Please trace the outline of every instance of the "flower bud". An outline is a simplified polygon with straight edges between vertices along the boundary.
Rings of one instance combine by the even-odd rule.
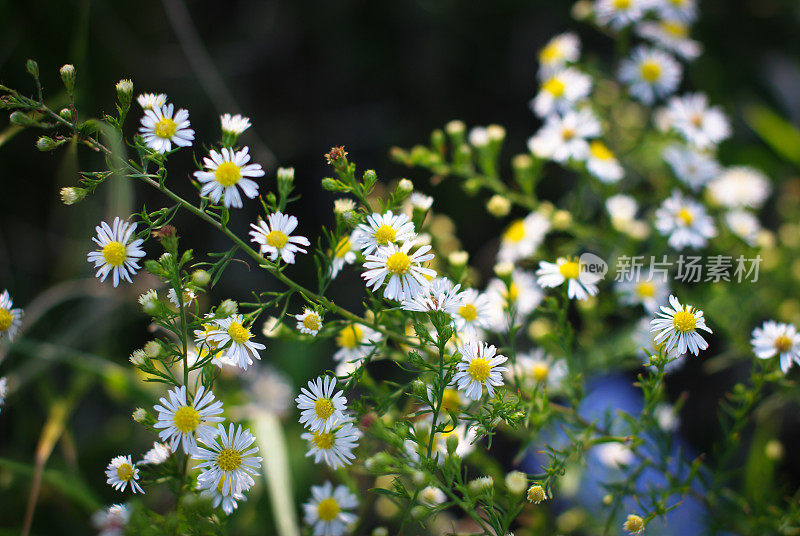
[[[413,182],[404,178],[399,181],[397,188],[397,193],[403,196],[408,196],[413,191],[414,187]]]
[[[72,205],[77,203],[81,201],[87,194],[87,190],[82,188],[72,187],[65,187],[60,190],[60,195],[62,202],[66,205]]]
[[[160,304],[157,293],[154,289],[150,289],[149,291],[139,296],[138,300],[143,312],[151,316],[155,316],[160,310]]]
[[[513,263],[509,262],[500,262],[495,264],[493,269],[495,274],[496,275],[501,278],[505,278],[509,277],[513,273],[514,267]]]
[[[9,119],[12,124],[23,127],[29,127],[34,126],[37,124],[35,120],[28,115],[20,111],[15,111],[9,115]]]
[[[230,299],[226,299],[219,305],[216,311],[217,318],[218,317],[224,318],[232,315],[237,313],[238,309],[238,305],[235,301]]]
[[[468,252],[461,250],[455,251],[449,254],[448,259],[449,263],[455,267],[461,267],[466,265],[468,261],[469,257]]]
[[[627,515],[627,519],[623,525],[623,528],[631,534],[636,535],[640,534],[644,531],[645,527],[645,523],[643,519],[639,516],[634,514]]]
[[[26,63],[26,69],[29,74],[37,79],[39,76],[39,67],[36,61],[32,59],[28,59]]]
[[[334,200],[334,213],[336,214],[343,215],[354,210],[356,205],[354,201],[350,199],[346,198],[341,198]]]
[[[294,180],[295,174],[295,169],[292,167],[285,168],[280,166],[277,171],[277,179],[280,181],[288,181],[290,182]]]
[[[520,495],[524,493],[528,485],[528,478],[526,474],[520,471],[510,471],[505,478],[505,483],[509,492],[515,495]]]
[[[158,341],[150,341],[146,343],[143,350],[145,355],[150,358],[157,358],[161,353],[162,348]]]
[[[53,139],[47,136],[40,136],[36,143],[37,150],[44,152],[51,151],[57,148],[61,144]]]
[[[483,476],[485,477],[480,477],[473,480],[469,483],[469,488],[470,492],[476,495],[486,493],[491,490],[494,484],[494,479],[490,476]]]
[[[132,80],[128,79],[121,79],[116,85],[117,98],[119,102],[123,108],[129,108],[132,98],[132,94],[134,88]]]
[[[132,419],[136,422],[141,424],[148,420],[148,415],[147,411],[143,408],[137,408],[132,414]]]
[[[498,194],[494,194],[488,201],[486,205],[487,211],[492,215],[499,218],[509,214],[511,207],[511,203],[507,197]]]
[[[388,530],[386,527],[377,527],[372,531],[371,536],[387,536],[389,535]]]
[[[72,122],[73,118],[73,116],[72,111],[67,108],[62,108],[59,112],[59,116],[63,119],[69,122]]]
[[[534,504],[539,504],[543,501],[547,499],[546,493],[543,487],[539,484],[534,484],[528,488],[527,495],[527,500]]]
[[[493,124],[486,127],[487,137],[488,135],[489,140],[496,143],[501,142],[505,139],[506,133],[505,128],[499,125]]]
[[[427,483],[429,477],[425,471],[417,470],[412,473],[412,480],[414,484],[420,487]]]
[[[456,453],[459,443],[458,437],[452,434],[447,436],[446,442],[446,446],[448,454],[453,455]]]
[[[428,514],[428,509],[422,506],[417,505],[412,508],[410,513],[412,518],[418,520],[424,519]]]
[[[572,223],[572,216],[570,212],[565,210],[556,210],[552,217],[552,224],[554,229],[565,230],[569,228]]]
[[[139,349],[140,350],[136,350],[130,355],[129,360],[132,364],[136,366],[140,366],[144,365],[147,361],[147,356],[143,350]]]
[[[66,88],[68,93],[73,93],[74,89],[76,76],[76,72],[75,67],[71,64],[64,64],[60,69],[60,75],[63,82]]]
[[[784,456],[785,450],[783,444],[779,440],[775,439],[771,439],[766,443],[765,448],[765,454],[768,459],[775,461],[781,460]]]
[[[201,287],[205,287],[209,283],[211,278],[210,274],[206,270],[198,269],[193,272],[191,276],[193,283]]]

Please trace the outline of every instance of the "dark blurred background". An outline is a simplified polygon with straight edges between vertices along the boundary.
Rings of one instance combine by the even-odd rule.
[[[426,142],[431,130],[457,117],[471,126],[498,123],[507,127],[507,156],[524,151],[526,141],[539,125],[526,105],[536,90],[536,52],[552,35],[575,28],[592,55],[611,57],[612,40],[570,18],[571,1],[495,0],[490,2],[438,1],[226,1],[145,0],[137,2],[58,0],[29,2],[0,0],[0,83],[32,93],[32,82],[24,70],[27,58],[38,60],[50,106],[58,109],[65,99],[57,70],[63,63],[74,63],[78,72],[77,103],[85,116],[114,111],[114,84],[121,78],[133,78],[136,92],[166,92],[170,101],[189,110],[198,141],[212,142],[218,134],[220,112],[245,113],[255,125],[241,140],[268,170],[262,189],[272,188],[276,166],[295,166],[298,188],[305,198],[295,209],[306,232],[331,221],[331,196],[319,190],[319,180],[330,172],[322,156],[333,145],[345,145],[361,171],[373,167],[384,180],[408,176],[423,190],[435,194],[438,209],[470,224],[458,229],[465,248],[475,255],[498,231],[501,224],[486,217],[480,201],[446,185],[430,188],[424,174],[391,163],[388,148]],[[97,169],[102,163],[85,149],[37,153],[34,133],[9,131],[6,119],[0,120],[0,289],[9,288],[18,306],[26,306],[55,283],[92,276],[85,257],[96,222],[142,205],[163,206],[163,200],[143,187],[104,189],[77,207],[64,207],[58,200],[59,187],[77,184],[76,170]],[[800,115],[800,3],[794,0],[701,1],[701,17],[692,34],[705,45],[706,53],[689,68],[685,88],[700,87],[733,115],[750,103],[764,103],[797,123]],[[48,310],[27,335],[35,340],[61,341],[123,364],[129,352],[146,341],[145,322],[135,310],[135,296],[151,282],[145,280],[116,294],[89,281],[85,286],[94,297]],[[119,449],[140,451],[147,447],[148,438],[131,437],[128,403],[114,404],[115,396],[107,384],[90,388],[112,403],[99,409],[95,403],[80,406],[77,444],[83,473],[96,475],[88,484],[104,502],[120,499],[103,482],[102,471],[109,457]],[[30,392],[16,394],[36,409],[23,417],[4,413],[0,428],[0,454],[7,459],[30,459],[51,397],[68,389],[64,378],[54,377]],[[270,284],[263,274],[235,264],[214,297],[241,296]],[[61,527],[56,533],[85,533],[85,515],[68,509],[57,497],[42,497],[35,526],[43,534],[52,532],[56,519],[39,519],[48,507],[76,523],[74,530]],[[227,243],[186,217],[176,221],[185,246],[210,251],[225,250]],[[186,179],[192,168],[191,151],[181,151],[171,160],[169,185],[192,200],[196,195]],[[281,353],[275,341],[268,359],[302,379],[307,376],[302,364]],[[114,427],[118,445],[93,445],[91,440],[95,423]],[[10,511],[0,505],[0,527],[19,527],[21,497]],[[243,232],[256,215],[255,202],[234,214],[233,226]],[[9,357],[2,367],[22,367],[43,348],[34,347]],[[0,481],[0,494],[27,493],[25,482]],[[306,356],[323,369],[329,348],[315,345]],[[755,139],[745,124],[735,124],[739,143]],[[738,155],[736,139],[724,148],[722,157]],[[132,133],[140,113],[135,104],[127,127]],[[30,371],[31,382],[43,373],[37,369]],[[304,499],[305,487],[294,492]],[[158,254],[153,243],[147,253]]]

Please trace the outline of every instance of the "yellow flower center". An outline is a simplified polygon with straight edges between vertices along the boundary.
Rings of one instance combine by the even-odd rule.
[[[302,322],[304,326],[308,329],[312,331],[318,331],[321,326],[321,322],[319,317],[316,313],[312,313],[305,317],[305,318]]]
[[[511,242],[518,242],[522,240],[525,236],[526,232],[525,231],[524,221],[521,219],[517,220],[510,225],[504,233],[504,239]]]
[[[241,323],[237,322],[232,322],[228,328],[227,331],[230,337],[234,343],[241,344],[249,340],[252,336],[249,329],[245,328]]]
[[[468,303],[459,308],[459,314],[466,322],[471,322],[477,319],[478,315],[476,307],[472,304]]]
[[[241,464],[241,454],[238,450],[231,448],[224,448],[219,453],[217,457],[217,464],[222,471],[230,472],[239,468]]]
[[[793,342],[790,338],[785,335],[781,335],[775,339],[774,345],[777,350],[782,353],[789,351],[793,346]]]
[[[539,57],[541,63],[552,63],[558,60],[562,57],[562,52],[558,44],[554,42],[549,44],[543,48],[540,52]]]
[[[174,414],[173,421],[176,428],[183,433],[191,433],[196,429],[200,421],[200,414],[196,409],[190,406],[182,406]]]
[[[593,156],[597,159],[605,161],[610,160],[614,158],[614,154],[608,149],[606,145],[599,141],[594,141],[590,143],[590,151]]]
[[[641,63],[640,67],[640,71],[642,79],[650,83],[654,83],[660,78],[661,74],[661,67],[656,61],[648,60]]]
[[[122,266],[127,258],[127,253],[125,245],[116,241],[111,241],[102,248],[102,253],[106,263],[112,266]]]
[[[559,270],[562,276],[563,276],[567,279],[578,279],[580,272],[580,266],[579,262],[573,261],[567,261],[559,266]]]
[[[444,389],[442,397],[442,404],[441,406],[444,411],[451,411],[456,412],[460,407],[461,403],[461,399],[459,394],[457,390],[453,389]]]
[[[384,224],[382,225],[375,231],[374,236],[378,244],[382,245],[386,245],[390,242],[394,242],[396,237],[396,230],[392,226]]]
[[[12,324],[13,318],[10,311],[4,308],[0,308],[0,332],[6,331],[10,328]]]
[[[536,381],[542,382],[546,380],[548,376],[549,372],[549,366],[545,363],[536,363],[533,368],[532,374]]]
[[[401,251],[397,251],[389,256],[386,261],[386,266],[389,271],[395,274],[403,274],[407,272],[412,264],[409,256]]]
[[[636,291],[639,296],[651,298],[655,297],[656,286],[651,282],[641,282],[637,284]]]
[[[238,183],[241,178],[241,170],[239,166],[232,162],[222,162],[214,172],[216,181],[221,185],[225,187],[229,187]]]
[[[684,225],[687,226],[691,225],[694,219],[694,217],[690,211],[686,208],[682,208],[677,215],[678,220]]]
[[[336,249],[335,253],[335,257],[340,258],[344,257],[352,248],[350,241],[348,237],[343,237],[339,242]]]
[[[120,481],[128,481],[132,479],[134,474],[133,467],[127,463],[123,463],[118,466],[117,471],[117,475]]]
[[[330,497],[319,502],[317,506],[317,513],[319,518],[324,521],[329,522],[336,519],[341,510],[339,504],[334,498]]]
[[[490,377],[491,371],[491,367],[488,360],[484,358],[478,357],[470,361],[467,371],[472,379],[473,381],[483,382]]]
[[[688,30],[687,26],[677,21],[662,21],[660,25],[664,32],[678,38],[684,38],[688,36]]]
[[[352,349],[359,345],[363,334],[362,330],[356,325],[351,325],[342,329],[337,336],[336,342],[339,347]]]
[[[171,139],[175,134],[177,130],[177,124],[170,118],[163,118],[157,123],[156,123],[154,131],[156,136],[166,139]]]
[[[690,121],[692,125],[698,128],[702,127],[704,119],[704,118],[702,113],[696,113],[691,116]]]
[[[671,3],[675,6],[680,7],[685,5],[687,0],[670,0]]]
[[[279,250],[285,247],[288,242],[288,236],[281,231],[275,230],[269,233],[266,238],[266,244]]]
[[[631,4],[631,0],[614,0],[613,3],[613,7],[618,10],[625,10],[629,8]]]
[[[508,286],[504,296],[508,304],[514,303],[518,300],[519,296],[519,288],[516,283],[512,282],[510,286]]]
[[[576,133],[574,129],[570,128],[563,128],[562,131],[562,136],[564,140],[568,141],[572,139],[575,135]]]
[[[564,94],[565,89],[565,85],[562,81],[557,78],[553,77],[544,82],[542,86],[543,90],[549,93],[554,97],[559,98]]]
[[[334,406],[332,400],[328,398],[321,397],[316,400],[314,406],[315,411],[316,415],[319,419],[325,420],[329,418],[334,412]]]
[[[673,325],[675,329],[683,333],[694,331],[696,324],[696,319],[693,313],[686,311],[677,311],[673,317]]]
[[[335,442],[335,436],[333,432],[314,432],[312,439],[313,444],[318,448],[322,450],[328,450],[332,448]]]

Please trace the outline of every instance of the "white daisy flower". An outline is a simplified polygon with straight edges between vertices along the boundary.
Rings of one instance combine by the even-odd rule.
[[[238,506],[238,501],[246,501],[245,495],[232,489],[226,494],[221,493],[225,483],[225,477],[223,476],[219,483],[215,485],[211,480],[204,481],[198,480],[196,489],[200,490],[202,494],[210,499],[214,508],[221,507],[226,515],[231,515]]]
[[[354,245],[363,251],[364,255],[374,254],[379,247],[384,247],[390,244],[401,244],[416,237],[414,225],[405,214],[394,214],[390,210],[382,215],[375,213],[367,217],[367,221],[359,225],[353,238]]]
[[[251,446],[256,440],[249,429],[245,429],[230,423],[227,433],[223,424],[218,424],[218,434],[209,442],[203,441],[204,445],[197,447],[192,455],[192,459],[199,461],[197,467],[202,471],[198,478],[198,483],[202,483],[203,488],[208,489],[212,487],[217,488],[222,495],[236,496],[247,490],[255,483],[253,476],[258,476],[262,458],[255,455],[258,451],[258,446]]]
[[[664,343],[668,352],[674,349],[681,355],[688,351],[695,355],[699,355],[699,351],[707,348],[708,344],[697,330],[702,330],[712,333],[710,329],[706,326],[702,311],[688,305],[682,306],[675,295],[669,295],[669,301],[670,307],[661,306],[661,310],[651,322],[651,332],[658,332],[654,339],[656,343]]]
[[[105,509],[97,511],[93,514],[91,519],[93,527],[100,531],[97,536],[123,536],[130,518],[130,512],[126,506],[121,504],[114,504]]]
[[[763,323],[762,327],[753,329],[751,342],[755,355],[761,359],[768,359],[778,355],[780,360],[780,367],[783,372],[787,373],[793,362],[800,365],[800,334],[793,324],[778,323],[770,320]]]
[[[457,331],[460,337],[467,340],[476,339],[483,329],[488,329],[491,325],[491,306],[488,296],[473,289],[467,289],[458,294],[462,305],[455,311],[454,318]]]
[[[196,132],[190,128],[189,112],[183,108],[174,113],[174,104],[167,104],[146,109],[141,121],[140,133],[148,147],[159,153],[164,153],[170,151],[173,143],[178,147],[186,147],[191,146]]]
[[[168,459],[172,452],[169,446],[163,443],[158,442],[154,442],[153,447],[144,454],[141,464],[158,465],[163,463]]]
[[[562,384],[568,373],[567,365],[565,359],[556,359],[545,353],[543,349],[537,348],[530,352],[517,354],[515,360],[510,366],[508,371],[504,373],[506,380],[510,382],[516,377],[523,381],[526,387],[532,388],[537,384],[545,385],[552,391],[557,390]]]
[[[252,199],[258,195],[259,184],[250,178],[262,177],[265,173],[260,164],[250,162],[249,148],[245,147],[237,151],[224,147],[218,152],[212,149],[207,157],[203,157],[204,170],[194,172],[194,177],[202,184],[200,195],[208,198],[215,204],[219,204],[221,200],[224,206],[230,208],[239,208],[243,206],[239,188],[247,198]]]
[[[617,194],[609,197],[606,201],[605,205],[614,226],[618,227],[617,222],[624,225],[634,220],[638,209],[638,205],[636,201],[633,197],[623,194]]]
[[[216,328],[207,335],[206,340],[214,344],[224,352],[224,356],[245,371],[253,363],[253,359],[261,359],[258,350],[265,350],[265,345],[250,341],[253,336],[250,329],[243,326],[244,319],[242,315],[236,314],[226,318],[214,320]]]
[[[536,157],[549,159],[562,163],[571,159],[579,161],[585,160],[589,154],[589,145],[586,139],[598,137],[601,133],[600,123],[591,110],[585,109],[568,111],[563,117],[556,115],[551,115],[539,130],[528,142],[529,149]]]
[[[311,432],[302,434],[301,438],[308,441],[309,450],[305,456],[314,456],[315,464],[323,461],[332,469],[351,464],[355,456],[352,452],[357,445],[358,440],[362,434],[351,422],[346,422],[333,428],[326,432],[320,431]]]
[[[340,239],[335,249],[331,263],[331,277],[335,278],[344,266],[346,264],[353,264],[357,257],[356,253],[353,248],[353,246],[355,239],[355,232],[348,236],[346,236]]]
[[[434,200],[433,197],[424,194],[420,192],[413,192],[409,197],[408,201],[410,206],[415,210],[421,211],[425,211],[429,210],[432,206]]]
[[[643,273],[635,280],[628,281],[628,280],[618,282],[615,286],[617,291],[621,296],[621,303],[628,305],[642,305],[649,313],[655,313],[658,309],[661,303],[665,302],[669,294],[669,289],[667,284],[662,277],[656,275],[648,270]]]
[[[536,273],[538,284],[544,288],[553,288],[561,285],[566,282],[568,286],[567,291],[569,299],[584,300],[597,294],[598,290],[597,284],[602,277],[585,269],[579,258],[572,258],[562,257],[557,259],[556,263],[541,261]]]
[[[319,314],[311,308],[305,308],[302,314],[294,315],[297,320],[296,328],[302,333],[313,336],[317,335],[322,326],[322,320]]]
[[[751,213],[745,210],[732,210],[725,215],[725,221],[730,230],[748,244],[752,246],[756,245],[758,235],[761,230],[761,225],[757,217]]]
[[[544,297],[541,287],[537,284],[535,276],[530,272],[519,270],[513,270],[511,277],[511,282],[508,286],[503,280],[496,278],[490,280],[487,286],[486,294],[490,305],[492,330],[498,332],[505,332],[512,326],[519,324],[537,307]],[[509,318],[509,312],[513,312],[513,316]]]
[[[731,133],[731,129],[728,119],[718,106],[709,107],[706,95],[701,93],[692,93],[679,97],[673,97],[669,100],[667,111],[669,119],[669,124],[691,144],[702,149],[714,148],[718,144],[729,137]]]
[[[452,316],[457,312],[462,305],[459,291],[461,286],[452,284],[447,278],[442,277],[431,280],[426,288],[419,294],[411,299],[406,299],[402,300],[401,305],[402,309],[409,311],[419,312],[442,311]]]
[[[671,55],[657,49],[641,45],[634,49],[629,58],[622,61],[618,73],[619,79],[626,84],[632,97],[647,105],[653,104],[657,99],[665,97],[673,93],[680,83],[682,72],[682,67]]]
[[[170,288],[167,293],[169,301],[177,308],[180,308],[182,302],[184,307],[188,306],[195,300],[196,296],[195,292],[189,287],[183,289],[181,298],[183,299],[179,302],[178,296],[174,288]]]
[[[382,296],[390,300],[400,301],[404,299],[412,299],[421,293],[428,284],[428,277],[436,277],[435,271],[421,264],[434,258],[430,245],[423,245],[410,254],[410,249],[416,245],[413,241],[408,241],[399,246],[392,242],[385,246],[379,247],[374,254],[367,255],[363,266],[366,270],[362,275],[366,282],[366,286],[375,291],[390,277]]]
[[[701,204],[689,198],[684,197],[677,189],[671,197],[665,200],[655,213],[656,220],[655,225],[659,232],[664,236],[669,235],[668,243],[673,249],[680,250],[687,247],[696,248],[703,248],[709,239],[716,236],[716,229],[711,218]]]
[[[497,257],[500,262],[514,262],[532,256],[543,241],[551,226],[549,219],[539,212],[532,212],[523,219],[519,219],[511,223],[503,233],[499,251]]]
[[[129,484],[133,493],[145,493],[137,481],[139,477],[139,470],[137,466],[133,464],[130,454],[127,456],[118,456],[112,459],[106,468],[107,483],[113,487],[116,491],[124,492]]]
[[[340,363],[345,363],[359,360],[365,358],[374,351],[375,345],[381,338],[380,334],[374,330],[366,326],[359,324],[350,324],[341,329],[335,339],[338,350],[333,354],[333,359]]]
[[[479,341],[471,341],[460,347],[458,347],[463,359],[457,365],[457,372],[453,378],[459,389],[465,391],[465,395],[472,400],[479,400],[482,395],[484,385],[489,396],[494,396],[494,387],[503,385],[502,373],[508,370],[506,366],[498,366],[507,361],[505,356],[496,354],[496,347]]]
[[[567,32],[558,35],[552,38],[539,52],[538,57],[540,65],[539,70],[539,74],[540,78],[547,78],[552,74],[563,68],[566,64],[575,62],[579,59],[581,46],[579,38],[575,33]]]
[[[615,183],[622,179],[624,175],[624,170],[614,154],[604,143],[598,140],[593,140],[589,145],[589,153],[586,165],[588,171],[602,182],[606,184]]]
[[[592,80],[590,76],[573,67],[569,67],[557,72],[542,82],[539,92],[530,103],[531,110],[538,116],[544,118],[554,113],[564,113],[570,110],[578,103],[586,99],[591,92]]]
[[[356,522],[358,518],[354,513],[347,511],[357,508],[359,503],[355,495],[351,493],[343,484],[334,488],[330,481],[326,481],[322,486],[311,486],[311,492],[312,496],[308,502],[303,504],[305,523],[311,526],[313,531],[313,536],[341,536],[349,530],[348,526]]]
[[[642,37],[688,61],[696,59],[702,52],[702,45],[689,37],[689,29],[688,25],[681,21],[674,19],[664,19],[657,21],[646,21],[641,23],[636,26],[636,32]]]
[[[159,438],[163,441],[168,442],[172,451],[176,452],[179,444],[186,454],[190,454],[197,446],[195,436],[206,442],[211,440],[216,432],[215,423],[224,422],[222,401],[215,401],[213,393],[200,386],[197,391],[191,404],[188,403],[186,386],[175,387],[168,394],[169,400],[163,396],[154,408],[157,412],[158,421],[154,424],[155,428],[163,429],[159,433]]]
[[[760,171],[750,167],[738,166],[726,169],[720,176],[707,185],[707,193],[712,202],[727,208],[760,208],[769,196],[771,192],[770,180]]]
[[[656,0],[652,6],[656,10],[657,14],[660,19],[675,20],[679,20],[685,23],[692,23],[697,17],[698,11],[697,4],[697,0]]]
[[[440,488],[433,486],[427,486],[420,491],[418,499],[421,504],[431,507],[434,507],[447,501],[447,496]]]
[[[167,95],[162,93],[158,94],[152,93],[146,93],[138,95],[137,99],[138,104],[142,107],[143,110],[160,109],[166,104],[167,99]]]
[[[706,152],[687,146],[673,144],[664,149],[662,156],[672,169],[676,177],[692,189],[697,190],[718,176],[721,171],[721,167],[714,157]]]
[[[646,10],[650,8],[652,4],[652,0],[595,0],[594,11],[598,23],[605,26],[609,26],[615,30],[619,30],[642,19],[645,14]]]
[[[0,377],[0,408],[4,405],[8,390],[7,383],[7,377]]]
[[[250,119],[239,114],[233,115],[227,113],[220,116],[221,130],[225,133],[238,136],[251,127]]]
[[[140,268],[138,262],[145,254],[141,247],[145,240],[133,238],[137,224],[126,222],[117,217],[110,227],[105,221],[96,227],[97,236],[91,239],[101,248],[87,254],[87,262],[94,263],[94,267],[98,269],[96,275],[102,283],[110,273],[112,274],[113,286],[117,287],[121,278],[132,283],[131,277]]]
[[[341,391],[335,391],[337,380],[331,376],[322,376],[308,382],[308,389],[302,388],[301,393],[295,400],[298,408],[301,412],[300,423],[313,432],[329,432],[332,427],[347,420],[344,412],[346,408],[346,399]]]
[[[5,338],[12,342],[18,331],[22,323],[23,311],[21,308],[13,308],[13,301],[8,291],[4,290],[0,295],[0,341]]]
[[[294,216],[288,215],[278,211],[267,216],[267,221],[259,220],[258,224],[251,224],[251,241],[260,244],[260,253],[274,262],[280,257],[288,264],[294,264],[296,253],[306,253],[307,251],[299,246],[310,246],[310,241],[305,237],[291,234],[296,228],[299,220]]]
[[[221,368],[225,365],[238,366],[236,362],[227,357],[225,351],[218,349],[219,343],[207,339],[217,328],[216,323],[210,322],[202,324],[203,329],[194,331],[194,340],[195,348],[189,350],[190,362],[196,363],[212,354],[212,362]],[[206,315],[208,318],[212,315]]]

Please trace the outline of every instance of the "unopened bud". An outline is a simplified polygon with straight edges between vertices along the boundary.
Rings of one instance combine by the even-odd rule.
[[[65,187],[60,190],[60,195],[62,202],[66,205],[71,205],[75,204],[79,202],[86,196],[87,192],[85,189],[76,187]]]
[[[37,79],[39,76],[39,67],[36,61],[32,59],[28,59],[26,63],[26,69],[29,74]]]
[[[448,259],[449,263],[454,266],[457,267],[465,266],[468,262],[469,256],[468,252],[461,250],[455,251],[449,254]]]
[[[487,211],[492,215],[496,217],[503,217],[509,214],[511,207],[511,203],[509,199],[502,195],[496,194],[489,199],[486,205]]]
[[[137,366],[141,366],[147,362],[147,356],[144,351],[140,349],[141,350],[136,350],[130,355],[129,360],[133,365]]]
[[[286,168],[282,167],[277,169],[277,177],[278,181],[282,181],[291,182],[294,180],[295,172],[295,168],[291,167]]]
[[[36,126],[36,121],[28,115],[20,111],[16,111],[11,113],[9,117],[10,122],[15,125],[25,127]]]
[[[143,423],[147,421],[147,416],[148,418],[147,411],[143,408],[137,408],[132,414],[132,418],[135,422],[139,423]]]
[[[226,299],[219,305],[216,311],[216,315],[219,317],[226,317],[230,316],[234,314],[238,311],[238,305],[235,301],[230,299]]]
[[[448,454],[453,455],[456,453],[459,443],[458,437],[452,434],[448,436],[446,442],[446,446]]]
[[[398,193],[402,195],[409,195],[413,191],[414,187],[413,182],[409,180],[404,178],[399,181],[397,188]]]
[[[60,69],[60,75],[68,93],[72,93],[74,90],[76,76],[76,72],[75,67],[71,64],[64,64]]]
[[[569,228],[572,223],[572,216],[570,212],[565,210],[556,210],[552,217],[552,224],[554,229],[564,230]]]
[[[146,343],[143,350],[145,355],[150,358],[156,358],[160,355],[161,351],[161,345],[156,341],[150,341]]]
[[[122,107],[127,109],[129,107],[132,100],[132,95],[134,87],[132,80],[128,79],[121,79],[116,85],[117,98]]]
[[[62,108],[59,112],[59,116],[63,119],[71,123],[73,119],[73,115],[71,110],[67,108]]]
[[[38,150],[44,152],[51,151],[57,148],[60,144],[53,139],[47,136],[42,136],[36,141],[36,146]]]
[[[210,282],[211,276],[206,270],[199,269],[194,271],[191,275],[193,283],[201,287],[205,286]]]
[[[513,273],[514,267],[513,263],[505,261],[495,264],[493,269],[495,274],[496,275],[501,278],[507,278]]]
[[[505,483],[509,492],[515,495],[520,495],[525,492],[528,485],[528,478],[526,474],[520,471],[510,471],[505,478]]]
[[[489,140],[493,142],[501,142],[505,139],[506,133],[505,128],[499,125],[493,124],[486,127],[486,130]]]

